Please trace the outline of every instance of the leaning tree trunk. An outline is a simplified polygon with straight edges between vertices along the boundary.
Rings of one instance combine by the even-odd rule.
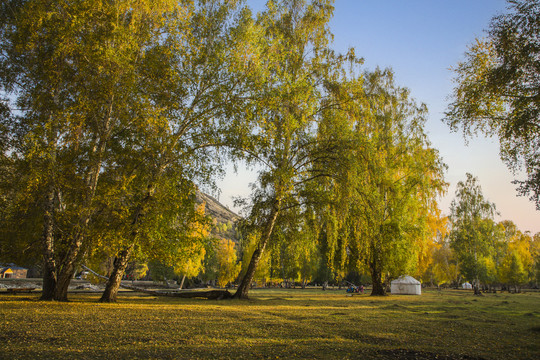
[[[259,248],[256,249],[253,254],[246,273],[243,278],[233,298],[248,299],[248,292],[251,286],[255,273],[258,264],[262,256],[264,249],[266,246],[267,241],[263,240],[259,245]]]
[[[82,214],[80,216],[79,221],[70,246],[62,262],[58,276],[58,280],[55,293],[55,300],[62,301],[67,301],[68,288],[76,270],[77,263],[81,254],[80,252],[85,238],[85,234],[92,217],[92,212],[90,206],[94,198],[98,182],[102,162],[101,158],[106,146],[106,141],[109,135],[105,135],[105,140],[101,140],[94,148],[93,153],[96,157],[94,165],[88,175],[87,185]]]
[[[116,302],[117,298],[118,291],[120,286],[123,275],[127,267],[129,260],[133,247],[132,245],[120,252],[116,257],[114,261],[114,265],[113,270],[107,281],[106,287],[99,302]]]
[[[75,235],[70,247],[61,264],[56,286],[54,299],[58,301],[68,301],[68,290],[70,283],[74,276],[76,269],[76,263],[79,257],[80,251],[83,241],[83,235],[80,230]],[[89,220],[89,216],[84,222],[86,226]]]
[[[49,188],[46,201],[44,216],[44,224],[42,237],[43,259],[43,283],[41,300],[53,300],[57,282],[57,273],[54,255],[54,236],[53,232],[54,228],[53,218],[54,204],[54,189],[51,184]]]
[[[183,275],[179,288],[179,289],[183,289],[184,282],[186,277],[186,275]]]
[[[273,205],[271,212],[265,226],[260,242],[254,252],[245,274],[233,298],[247,299],[249,290],[253,281],[258,264],[262,256],[272,234],[274,226],[280,210],[280,201],[276,200]]]
[[[113,264],[113,270],[109,278],[104,292],[99,302],[116,302],[118,291],[120,287],[121,281],[127,267],[131,253],[136,242],[139,231],[140,223],[148,203],[152,197],[155,187],[156,186],[152,184],[148,186],[146,196],[141,201],[138,206],[131,223],[131,229],[129,246],[123,250],[117,255]]]

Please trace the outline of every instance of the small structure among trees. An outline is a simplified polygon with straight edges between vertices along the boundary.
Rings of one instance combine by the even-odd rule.
[[[10,278],[19,279],[26,278],[28,269],[14,265],[15,264],[0,264],[0,278]]]
[[[410,276],[404,275],[395,280],[391,281],[391,294],[393,295],[397,294],[404,295],[421,295],[421,283],[417,280]]]

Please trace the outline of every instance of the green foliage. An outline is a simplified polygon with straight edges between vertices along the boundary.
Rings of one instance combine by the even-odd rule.
[[[300,194],[305,183],[309,182],[311,175],[308,170],[312,161],[311,153],[316,147],[317,140],[315,131],[321,119],[320,112],[326,101],[325,81],[335,69],[332,65],[341,61],[328,47],[331,36],[329,32],[328,23],[333,10],[332,0],[314,0],[309,2],[302,0],[288,1],[268,1],[266,10],[258,14],[254,25],[259,35],[250,44],[250,58],[257,60],[248,78],[252,102],[246,103],[245,116],[247,126],[252,128],[252,134],[244,141],[242,150],[248,162],[260,165],[259,178],[253,195],[250,219],[251,223],[261,228],[261,237],[249,266],[237,292],[238,296],[246,296],[256,267],[272,237],[277,221],[287,221],[279,214],[285,209],[300,206]],[[281,226],[296,226],[292,222]]]
[[[187,228],[177,228],[175,236],[171,239],[166,239],[169,245],[167,246],[158,246],[158,249],[164,249],[165,253],[160,254],[159,259],[172,265],[178,275],[189,277],[195,277],[203,270],[204,260],[206,252],[206,244],[208,243],[209,227],[208,221],[204,216],[204,205],[201,205],[195,213],[195,218],[188,221],[184,219],[184,226],[187,225]]]
[[[58,3],[53,1],[9,1],[2,4],[1,56],[3,89],[13,98],[13,103],[18,109],[12,128],[12,156],[19,162],[24,185],[31,190],[29,194],[38,194],[37,201],[43,205],[47,220],[43,222],[43,245],[46,264],[54,278],[58,275],[59,285],[55,298],[65,300],[67,287],[75,269],[74,265],[89,248],[88,237],[89,227],[102,210],[95,202],[105,194],[111,194],[113,190],[104,186],[123,186],[128,178],[144,182],[133,173],[127,176],[119,169],[134,170],[124,160],[127,156],[126,148],[138,149],[128,154],[142,161],[148,153],[150,146],[140,143],[142,138],[155,139],[157,131],[163,124],[162,103],[150,100],[147,82],[149,73],[147,65],[154,50],[160,47],[165,40],[164,33],[172,34],[175,21],[181,22],[188,12],[182,4],[168,1],[131,1],[119,2],[79,1]],[[100,179],[103,174],[110,180],[102,183]],[[145,162],[145,171],[154,164]]]
[[[477,282],[481,279],[486,280],[491,277],[490,273],[492,269],[490,258],[493,255],[494,247],[495,234],[497,230],[493,217],[496,212],[495,205],[484,198],[477,178],[467,172],[467,178],[465,182],[458,182],[456,190],[456,197],[451,204],[451,212],[450,219],[452,223],[452,229],[450,235],[451,241],[451,245],[459,260],[460,270],[467,280]]]
[[[319,256],[316,239],[317,234],[317,230],[313,223],[312,215],[306,212],[307,208],[298,206],[282,210],[276,224],[275,230],[272,236],[269,251],[270,261],[270,270],[271,278],[304,283],[309,282],[316,273]]]
[[[217,239],[210,238],[207,243],[205,249],[205,255],[201,273],[199,275],[203,282],[215,281],[218,277],[218,261],[217,254],[218,248],[218,243]]]
[[[501,265],[501,281],[508,284],[512,285],[517,286],[526,282],[528,274],[518,253],[516,250],[514,250],[509,252],[503,261]]]
[[[174,267],[166,265],[157,260],[153,260],[148,263],[149,272],[151,276],[154,281],[164,281],[176,278],[177,276],[174,271]]]
[[[242,266],[239,276],[240,280],[244,278],[248,268],[250,262],[253,256],[254,251],[256,250],[260,235],[257,231],[253,231],[248,234],[243,240],[242,247],[242,258],[241,262]],[[255,274],[252,280],[259,281],[265,283],[271,277],[270,270],[270,253],[266,252],[259,261]]]
[[[528,179],[514,181],[520,185],[518,192],[523,195],[530,195],[530,198],[540,210],[540,179],[538,153],[540,145],[540,92],[540,69],[539,65],[540,43],[540,5],[538,1],[524,0],[509,0],[509,12],[492,18],[486,38],[477,40],[465,55],[465,60],[457,65],[455,72],[457,85],[453,93],[453,101],[449,106],[445,121],[454,130],[462,127],[465,137],[480,132],[490,136],[498,136],[500,143],[500,156],[514,172],[525,168]]]
[[[516,287],[521,286],[530,281],[534,283],[534,278],[535,246],[533,238],[527,233],[523,233],[517,229],[516,225],[510,221],[503,221],[500,225],[504,230],[504,234],[503,241],[498,245],[497,260],[499,264],[498,270],[499,282]]]
[[[433,223],[435,232],[434,238],[432,242],[428,242],[428,246],[425,261],[427,266],[420,271],[422,282],[439,286],[442,285],[459,285],[459,273],[458,260],[452,247],[449,235],[450,225],[447,217]]]
[[[129,279],[133,280],[137,280],[143,278],[147,273],[149,269],[147,264],[135,261],[132,261],[128,266],[126,270],[126,274]]]
[[[533,237],[531,243],[531,254],[533,261],[533,265],[531,271],[531,279],[537,286],[540,282],[540,233],[536,233]]]
[[[437,247],[432,255],[433,261],[431,272],[431,280],[438,285],[457,283],[459,273],[456,259],[453,251],[448,243],[446,242]]]
[[[223,239],[219,242],[217,251],[218,269],[218,274],[217,278],[219,287],[225,287],[229,283],[234,281],[237,277],[241,270],[242,264],[237,262],[237,258],[236,254],[235,243],[232,241],[227,239]]]
[[[345,146],[340,149],[338,159],[328,166],[336,172],[335,181],[324,184],[330,192],[335,192],[332,208],[328,213],[325,220],[327,243],[331,253],[329,261],[345,266],[348,252],[355,254],[358,271],[369,267],[375,286],[374,294],[385,293],[382,283],[387,278],[414,271],[421,244],[433,235],[429,228],[429,219],[437,213],[436,196],[445,189],[442,173],[444,166],[436,150],[431,147],[423,130],[426,110],[424,105],[419,106],[409,98],[408,90],[395,86],[391,71],[376,70],[354,81],[343,83],[343,92],[335,95],[349,98],[344,109],[337,111],[332,109],[326,113],[327,121],[321,129],[321,135],[330,139],[337,138]]]
[[[132,251],[150,251],[147,239],[156,239],[157,229],[163,229],[163,222],[174,217],[155,209],[168,194],[172,198],[179,189],[175,182],[198,180],[207,185],[218,170],[211,165],[220,157],[210,151],[211,146],[224,145],[232,140],[228,130],[235,125],[226,114],[233,112],[232,98],[237,95],[239,83],[238,70],[231,71],[237,49],[231,45],[233,28],[242,26],[242,14],[235,15],[236,1],[77,1],[59,4],[49,1],[13,1],[1,3],[0,52],[2,113],[16,106],[18,110],[9,130],[12,138],[7,149],[2,148],[2,157],[8,150],[22,183],[13,201],[17,206],[40,205],[32,222],[41,228],[44,256],[54,278],[62,279],[58,297],[65,300],[67,287],[76,263],[87,253],[102,252],[110,256],[118,254],[129,257]],[[202,254],[200,249],[189,254]],[[43,213],[50,214],[45,222]]]
[[[36,265],[43,258],[52,280],[59,283],[56,299],[67,299],[67,286],[80,260],[104,269],[113,278],[131,258],[133,264],[147,263],[154,278],[197,277],[226,284],[239,274],[233,243],[209,239],[209,221],[195,205],[197,186],[213,187],[226,158],[241,159],[260,170],[243,232],[241,285],[244,296],[253,279],[281,278],[296,281],[344,279],[349,273],[370,273],[377,293],[384,293],[383,283],[406,272],[440,284],[458,281],[457,272],[485,283],[539,281],[538,237],[520,233],[509,223],[493,223],[494,205],[484,199],[476,180],[468,173],[466,183],[460,183],[452,206],[450,244],[442,233],[436,199],[445,188],[442,160],[423,132],[427,109],[410,98],[409,90],[395,85],[391,70],[377,70],[356,75],[361,61],[352,50],[340,56],[330,48],[332,37],[328,27],[333,11],[333,0],[268,0],[266,10],[254,15],[238,1],[212,0],[182,1],[76,1],[68,2],[7,0],[0,7],[0,260]],[[538,5],[531,1],[511,1],[513,13],[494,18],[486,41],[478,41],[457,70],[458,86],[446,120],[454,128],[462,125],[467,135],[480,131],[501,137],[501,155],[515,169],[524,161],[529,179],[521,184],[522,193],[537,193],[538,108],[536,58]],[[222,235],[233,233],[233,223],[220,223],[213,230]],[[136,278],[145,270],[127,267]]]

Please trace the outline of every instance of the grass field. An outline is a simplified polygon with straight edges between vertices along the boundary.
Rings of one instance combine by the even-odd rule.
[[[197,359],[251,359],[256,358],[357,359],[540,359],[540,293],[513,294],[501,293],[475,297],[469,292],[457,290],[427,291],[421,296],[393,296],[374,298],[367,295],[346,296],[344,291],[332,290],[324,292],[319,289],[265,290],[251,290],[251,300],[211,300],[164,298],[126,292],[121,294],[117,304],[98,304],[99,294],[72,294],[70,303],[40,302],[37,294],[0,295],[0,359]]]

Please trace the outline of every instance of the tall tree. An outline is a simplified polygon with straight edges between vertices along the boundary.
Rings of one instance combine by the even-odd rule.
[[[486,276],[485,271],[487,269],[485,265],[487,260],[491,256],[493,248],[493,235],[496,229],[493,217],[496,213],[496,209],[495,205],[484,198],[478,179],[469,173],[467,173],[465,182],[458,182],[454,199],[451,204],[451,209],[450,219],[452,223],[452,229],[450,233],[451,245],[455,252],[459,260],[460,269],[467,280],[474,282],[475,293],[479,293],[480,278]]]
[[[254,26],[256,30],[250,57],[257,60],[256,67],[250,78],[252,86],[252,104],[245,114],[252,122],[253,136],[243,149],[248,155],[248,160],[260,164],[258,187],[254,193],[251,219],[260,229],[260,238],[236,293],[235,298],[246,298],[258,265],[271,239],[277,219],[284,208],[297,205],[299,186],[306,181],[306,172],[309,162],[308,153],[313,146],[314,132],[323,105],[324,75],[330,71],[332,52],[327,48],[330,37],[328,24],[333,8],[331,0],[313,0],[309,4],[304,0],[272,1],[267,2],[267,10],[259,13]]]
[[[141,84],[149,81],[146,64],[151,62],[153,50],[165,45],[166,31],[189,15],[189,9],[182,3],[174,1],[79,1],[67,2],[14,0],[2,3],[2,26],[1,53],[4,88],[15,97],[18,110],[14,130],[17,140],[13,151],[27,166],[27,182],[43,200],[42,237],[44,264],[44,299],[66,300],[68,286],[79,260],[83,256],[89,227],[99,210],[95,207],[96,197],[105,192],[100,187],[100,178],[103,173],[121,165],[118,159],[119,144],[125,145],[139,140],[153,135],[162,117],[159,106],[148,93],[141,92]],[[152,75],[156,75],[157,68],[166,79],[164,67],[156,67]]]
[[[454,90],[452,101],[446,114],[445,122],[454,130],[462,128],[465,136],[470,136],[478,132],[491,136],[498,136],[500,143],[500,156],[510,169],[515,172],[524,169],[528,179],[514,181],[519,185],[518,192],[523,195],[528,195],[540,211],[540,159],[538,155],[540,147],[540,3],[536,0],[509,0],[508,13],[496,16],[492,19],[485,39],[478,39],[465,55],[465,60],[454,69],[457,86]]]
[[[349,148],[341,157],[342,174],[337,187],[340,194],[339,217],[347,219],[341,223],[337,222],[337,238],[342,253],[347,250],[356,252],[360,269],[365,266],[371,273],[373,286],[372,295],[385,295],[385,281],[390,277],[413,271],[417,265],[419,248],[433,235],[428,221],[437,215],[437,197],[445,188],[443,177],[444,166],[436,150],[432,148],[423,130],[426,111],[425,105],[418,106],[409,96],[408,90],[395,85],[391,71],[376,71],[365,74],[362,80],[351,85],[361,89],[356,98],[338,115],[346,119],[342,129],[343,137]]]
[[[243,72],[248,71],[249,63],[244,63],[242,48],[243,29],[251,14],[246,10],[236,11],[238,1],[201,0],[184,4],[180,9],[188,15],[176,21],[168,21],[167,31],[156,45],[149,49],[140,70],[147,75],[139,78],[138,87],[139,95],[155,106],[155,115],[149,118],[141,118],[142,122],[133,126],[130,130],[133,135],[130,142],[119,141],[115,159],[110,169],[118,179],[134,179],[131,186],[123,195],[130,206],[125,218],[125,231],[122,243],[115,258],[115,268],[108,281],[101,301],[107,302],[115,301],[120,282],[133,250],[140,240],[147,218],[146,213],[153,211],[155,193],[168,189],[166,184],[176,179],[209,184],[214,174],[219,171],[219,167],[211,166],[223,156],[223,146],[240,137],[244,130],[238,126],[243,122],[232,115],[241,104]]]
[[[420,246],[419,259],[416,275],[424,282],[431,282],[432,286],[435,283],[439,285],[454,279],[450,275],[450,258],[449,247],[447,243],[448,231],[448,217],[433,217],[428,222],[433,236]]]
[[[519,286],[525,283],[530,279],[532,280],[534,262],[532,250],[533,250],[533,238],[527,233],[522,233],[513,222],[507,220],[500,223],[499,225],[504,231],[503,241],[501,254],[499,254],[498,264],[498,269],[499,281],[508,285],[514,286],[516,292]]]

